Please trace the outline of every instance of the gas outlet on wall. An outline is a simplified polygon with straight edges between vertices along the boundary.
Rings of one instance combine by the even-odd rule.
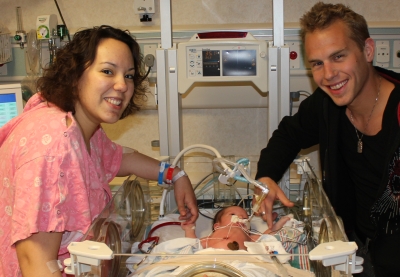
[[[393,67],[396,68],[400,68],[400,40],[394,40],[393,43],[392,58],[393,56]]]
[[[375,65],[382,67],[388,68],[389,67],[390,57],[390,48],[389,41],[385,40],[377,40],[376,43]]]

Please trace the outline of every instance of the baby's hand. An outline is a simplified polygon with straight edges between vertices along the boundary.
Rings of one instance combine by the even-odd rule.
[[[197,238],[195,232],[195,224],[191,223],[183,222],[181,223],[181,227],[185,232],[185,237],[190,238]]]
[[[194,230],[195,228],[195,224],[191,223],[187,224],[184,224],[187,222],[182,222],[181,225],[182,230],[188,231],[189,230]]]
[[[274,224],[273,224],[272,228],[267,229],[264,233],[264,234],[268,234],[279,231],[291,218],[291,216],[289,215],[285,216],[284,216],[278,220],[279,221]]]
[[[279,221],[275,223],[272,227],[272,232],[274,232],[280,230],[286,223],[287,222],[292,218],[288,216],[284,216],[278,220]]]

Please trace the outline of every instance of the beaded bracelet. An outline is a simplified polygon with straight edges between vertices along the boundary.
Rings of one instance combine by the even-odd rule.
[[[160,165],[158,179],[158,185],[162,185],[163,183],[163,178],[165,169],[170,167],[170,165],[168,163],[164,162],[160,162]]]

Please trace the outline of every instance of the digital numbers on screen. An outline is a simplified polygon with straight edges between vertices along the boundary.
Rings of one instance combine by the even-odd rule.
[[[220,76],[220,51],[218,50],[203,50],[202,52],[203,72],[203,76]]]

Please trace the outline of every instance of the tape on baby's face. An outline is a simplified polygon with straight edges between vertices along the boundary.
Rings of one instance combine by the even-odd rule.
[[[51,273],[58,272],[56,271],[61,271],[63,267],[62,266],[60,261],[58,260],[51,260],[53,261],[49,261],[48,260],[47,265]]]
[[[242,219],[240,218],[236,215],[232,215],[231,220],[232,223],[239,223],[237,222],[244,224],[247,228],[248,230],[250,227],[250,223],[248,219]]]

